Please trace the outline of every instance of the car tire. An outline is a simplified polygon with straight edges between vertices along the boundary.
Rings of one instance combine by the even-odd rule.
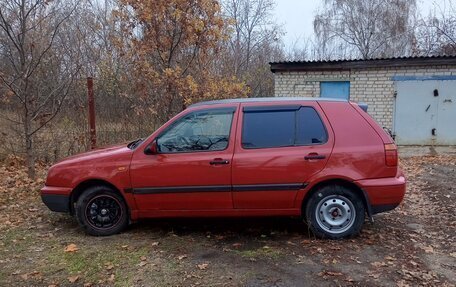
[[[119,233],[127,227],[129,218],[127,206],[122,197],[111,188],[104,186],[92,186],[83,192],[77,201],[75,211],[77,220],[86,233],[95,236],[107,236]]]
[[[361,198],[347,187],[338,185],[329,185],[321,188],[312,194],[307,203],[305,209],[305,213],[306,221],[309,227],[315,235],[320,238],[337,239],[353,237],[359,234],[363,225],[365,218],[365,207]]]

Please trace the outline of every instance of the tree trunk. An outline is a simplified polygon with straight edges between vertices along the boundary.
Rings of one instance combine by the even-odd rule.
[[[35,157],[33,151],[33,142],[31,137],[28,137],[28,139],[26,139],[26,161],[27,165],[28,173],[29,178],[34,179],[35,179],[36,175],[35,166]]]
[[[31,127],[31,121],[30,117],[26,111],[24,122],[24,136],[25,140],[26,162],[28,174],[28,178],[35,179],[36,174],[35,167],[35,158],[33,148],[33,137],[30,133]]]

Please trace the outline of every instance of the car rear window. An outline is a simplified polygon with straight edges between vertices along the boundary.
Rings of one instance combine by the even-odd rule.
[[[279,109],[269,108],[261,109],[244,109],[244,113],[242,137],[242,147],[247,149],[310,145],[321,144],[327,142],[327,134],[324,125],[315,109],[311,107],[298,107],[300,106],[287,109],[282,107]]]

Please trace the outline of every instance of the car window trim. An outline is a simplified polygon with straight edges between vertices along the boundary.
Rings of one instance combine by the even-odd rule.
[[[298,104],[299,105],[283,105],[263,106],[247,106],[243,107],[243,112],[245,113],[264,112],[283,111],[294,111],[298,110],[303,106]]]
[[[228,143],[226,147],[224,149],[220,150],[198,150],[190,151],[168,152],[162,152],[160,151],[156,154],[179,154],[190,153],[213,152],[219,152],[224,151],[228,149],[230,145],[230,140],[232,132],[234,117],[235,112],[236,114],[237,107],[223,107],[219,108],[213,108],[196,110],[185,114],[178,118],[166,128],[162,131],[161,130],[160,134],[155,137],[153,141],[155,141],[159,139],[163,134],[173,127],[175,123],[176,123],[185,117],[196,113],[207,112],[213,112],[217,113],[218,112],[222,113],[224,112],[231,113],[232,115],[229,131],[228,139]],[[147,148],[143,151],[145,152]]]
[[[303,107],[307,108],[311,108],[315,111],[323,126],[324,131],[326,136],[326,140],[321,143],[302,144],[284,145],[277,146],[257,147],[246,147],[243,143],[245,122],[245,118],[243,115],[242,119],[241,132],[240,147],[245,150],[269,149],[278,148],[294,147],[313,146],[317,146],[327,144],[329,140],[329,134],[326,125],[321,116],[319,112],[314,106],[306,105],[289,105],[287,106],[251,106],[243,108],[243,114],[247,113],[266,112],[276,112],[291,111],[295,111],[295,113]],[[297,124],[297,115],[296,113],[295,126],[295,140],[296,142]],[[249,108],[247,112],[244,109]],[[294,108],[299,107],[296,109]],[[285,108],[288,107],[288,109]]]

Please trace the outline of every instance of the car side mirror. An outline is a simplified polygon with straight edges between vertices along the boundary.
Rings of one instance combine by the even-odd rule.
[[[145,148],[144,153],[148,155],[158,154],[159,153],[158,142],[157,144],[157,139],[155,139]]]

